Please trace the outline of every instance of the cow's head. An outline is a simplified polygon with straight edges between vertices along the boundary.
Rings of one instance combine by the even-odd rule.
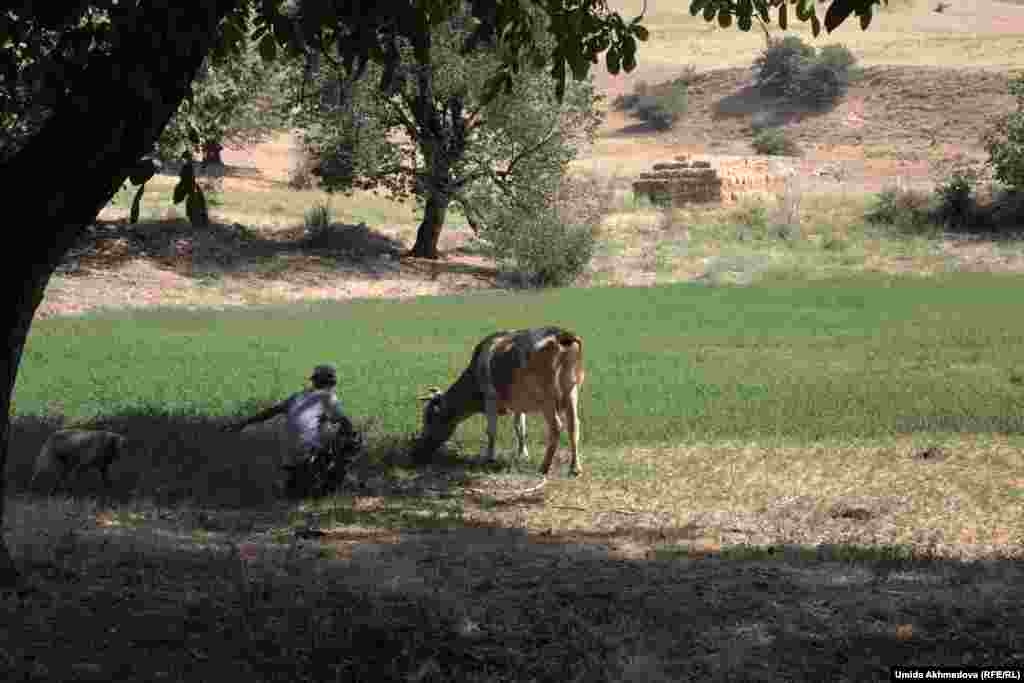
[[[456,428],[456,422],[451,416],[451,408],[447,404],[445,396],[438,387],[432,387],[427,394],[417,397],[424,402],[422,421],[423,425],[422,430],[413,448],[413,459],[421,461],[428,459],[450,438]]]

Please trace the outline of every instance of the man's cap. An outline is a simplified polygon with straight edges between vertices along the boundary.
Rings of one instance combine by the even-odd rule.
[[[311,376],[310,379],[314,381],[320,381],[337,382],[337,373],[335,368],[331,365],[324,364],[315,367]]]

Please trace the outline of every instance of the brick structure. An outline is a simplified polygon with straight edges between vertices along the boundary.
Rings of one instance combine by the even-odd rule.
[[[652,172],[641,173],[640,178],[633,183],[634,195],[647,196],[656,203],[671,203],[674,207],[695,203],[733,203],[743,197],[756,196],[768,197],[782,191],[787,175],[773,173],[773,161],[768,159],[739,157],[733,158],[719,158],[715,163],[705,160],[693,160],[686,156],[678,156],[675,162],[654,164]]]

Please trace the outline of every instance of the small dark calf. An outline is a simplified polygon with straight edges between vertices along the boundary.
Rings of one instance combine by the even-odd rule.
[[[106,488],[110,490],[109,465],[120,458],[127,444],[126,438],[119,434],[103,430],[66,429],[57,431],[49,437],[42,447],[36,461],[34,473],[29,487],[35,489],[36,478],[42,473],[52,473],[54,477],[53,485],[48,493],[52,496],[58,489],[63,487],[70,474],[74,472],[79,478],[85,469],[94,468],[99,470]]]

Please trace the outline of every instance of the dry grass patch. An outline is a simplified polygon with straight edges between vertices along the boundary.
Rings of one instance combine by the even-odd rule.
[[[514,519],[533,532],[604,537],[610,545],[639,543],[650,549],[672,543],[706,553],[706,546],[793,544],[813,547],[821,544],[902,545],[924,555],[967,558],[988,555],[1020,556],[1024,549],[1024,507],[1012,484],[1024,461],[1015,446],[997,439],[954,438],[941,447],[947,454],[940,462],[919,456],[929,447],[918,439],[902,439],[883,445],[792,447],[743,443],[711,443],[672,448],[634,448],[600,454],[602,461],[620,463],[625,475],[548,483],[543,504],[517,504]],[[469,518],[491,524],[511,521],[500,506],[484,507],[466,505]]]

